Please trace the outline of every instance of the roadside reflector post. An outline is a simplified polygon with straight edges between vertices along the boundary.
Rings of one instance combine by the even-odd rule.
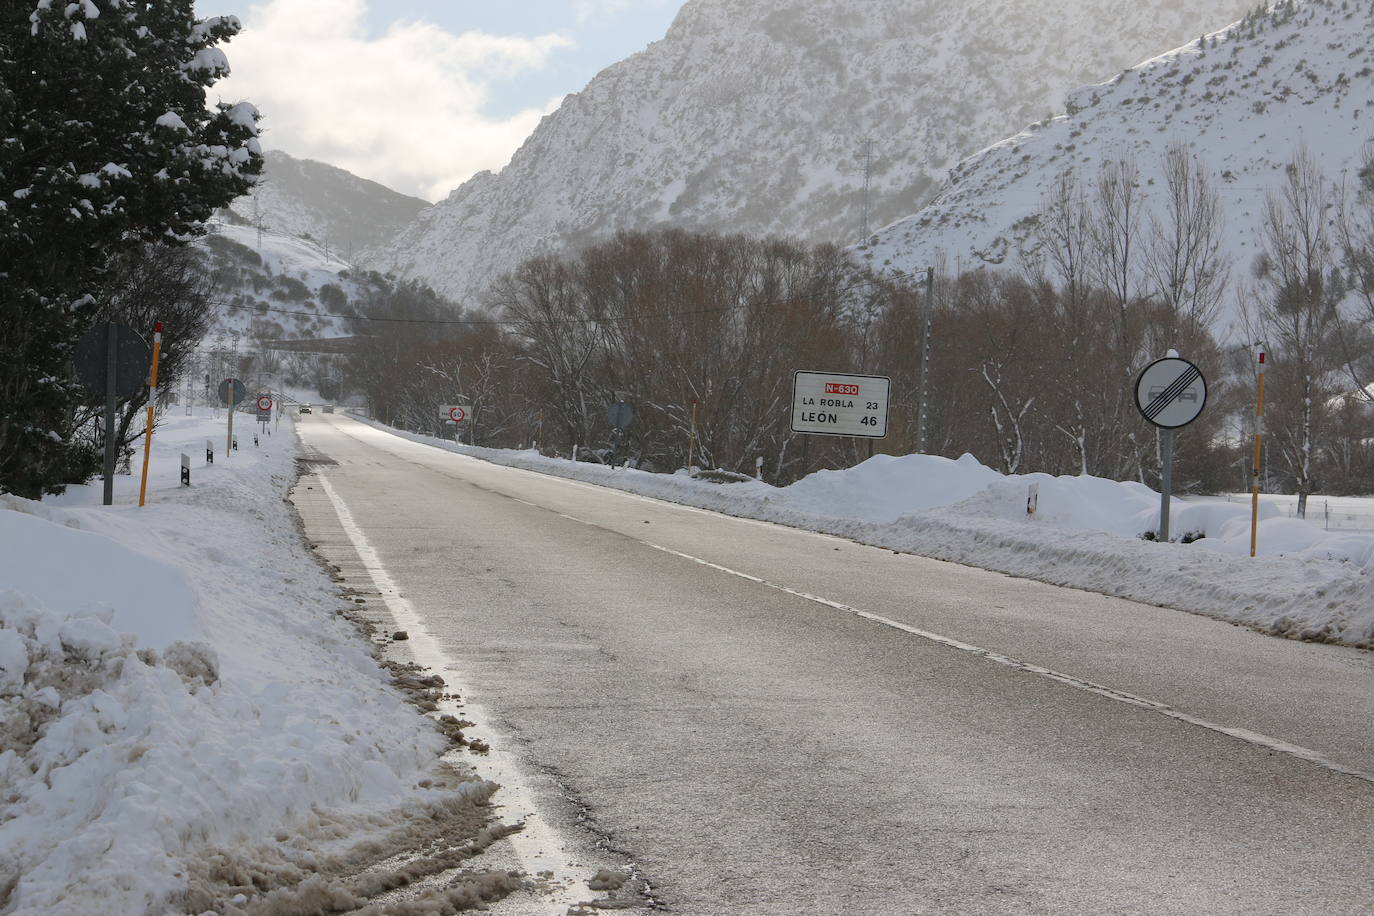
[[[191,460],[189,455],[185,453],[181,453],[180,457],[181,461],[181,485],[187,487],[191,486],[191,475],[190,464]]]
[[[158,376],[163,324],[155,321],[151,369],[149,383],[148,401],[145,431],[144,456],[140,489],[139,508],[145,505],[151,444],[154,430],[155,409],[158,392]]]
[[[760,456],[756,458],[756,479],[762,482],[763,476],[763,470],[764,458]]]
[[[1253,559],[1257,554],[1257,532],[1263,431],[1265,370],[1267,354],[1261,346],[1257,356],[1257,391],[1252,468],[1252,515],[1250,555]]]
[[[213,445],[212,441],[207,439],[206,442],[206,464],[211,466],[214,462],[214,458]]]
[[[1028,490],[1027,507],[1027,516],[1034,516],[1038,510],[1038,505],[1039,483],[1031,483]]]
[[[238,449],[238,444],[236,436],[232,438],[232,450],[237,451]]]

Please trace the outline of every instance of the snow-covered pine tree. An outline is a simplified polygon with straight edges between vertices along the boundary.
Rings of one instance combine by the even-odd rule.
[[[217,46],[241,29],[232,16],[197,20],[191,0],[9,0],[0,7],[0,489],[31,497],[56,490],[92,469],[70,440],[72,409],[80,398],[70,367],[73,345],[101,314],[97,296],[106,267],[117,253],[147,242],[178,244],[196,236],[212,211],[247,191],[261,168],[254,107],[246,103],[207,108],[205,91],[228,72],[227,58]]]

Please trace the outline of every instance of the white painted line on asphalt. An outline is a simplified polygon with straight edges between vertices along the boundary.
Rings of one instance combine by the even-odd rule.
[[[1098,695],[1113,701],[1149,711],[1269,750],[1303,760],[1335,773],[1374,783],[1374,774],[1343,765],[1314,750],[1246,729],[1217,723],[1171,707],[1166,704],[1027,662],[818,596],[792,589],[737,570],[620,532],[652,548],[793,596],[829,607],[992,662]],[[766,527],[784,527],[790,531],[857,546],[863,545],[835,536],[722,513],[534,470],[503,465],[407,439],[370,426],[383,436],[441,454],[451,455],[490,467],[530,474],[590,491],[613,494],[658,505]],[[503,494],[520,503],[590,527],[603,528],[598,524],[507,494]]]
[[[1345,766],[1314,750],[1246,729],[1223,725],[1173,708],[1168,705],[1021,660],[987,649],[915,627],[880,615],[812,594],[797,590],[664,546],[647,541],[641,541],[651,548],[786,594],[853,615],[983,659],[1010,668],[1051,680],[1072,688],[1086,691],[1114,701],[1149,711],[1230,737],[1270,751],[1281,753],[1306,761],[1335,773],[1374,783],[1374,774]]]
[[[559,851],[569,848],[555,828],[539,815],[516,758],[503,750],[499,738],[479,706],[469,701],[455,714],[475,724],[465,731],[489,744],[491,751],[479,764],[483,777],[501,785],[497,801],[519,818],[525,828],[507,837],[529,878],[536,880],[541,873],[552,872],[553,878],[546,883],[550,893],[538,895],[538,903],[551,916],[563,916],[572,907],[599,897]],[[404,598],[347,507],[324,475],[316,472],[321,488],[332,504],[341,525],[397,625],[408,633],[408,646],[418,663],[439,673],[454,693],[467,698],[468,692],[443,649],[409,601]]]

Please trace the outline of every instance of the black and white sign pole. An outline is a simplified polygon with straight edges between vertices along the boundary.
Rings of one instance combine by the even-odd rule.
[[[1201,414],[1207,399],[1207,385],[1200,369],[1171,350],[1168,357],[1154,362],[1142,372],[1136,384],[1136,403],[1144,418],[1161,430],[1161,506],[1158,542],[1170,541],[1170,513],[1173,483],[1174,430],[1190,424]]]

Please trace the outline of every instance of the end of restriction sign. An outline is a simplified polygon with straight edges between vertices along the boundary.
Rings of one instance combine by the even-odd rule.
[[[1136,400],[1139,411],[1146,420],[1162,429],[1175,429],[1191,424],[1201,413],[1207,401],[1207,383],[1200,369],[1187,360],[1173,356],[1155,361],[1142,372],[1136,383]]]

